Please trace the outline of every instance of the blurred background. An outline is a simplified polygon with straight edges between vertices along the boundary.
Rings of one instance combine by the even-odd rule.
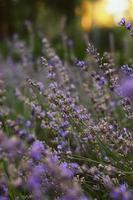
[[[85,54],[84,53],[88,42],[90,41],[97,47],[100,52],[107,51],[115,52],[120,62],[123,62],[124,59],[129,59],[132,63],[133,40],[124,29],[118,26],[118,23],[122,17],[125,17],[128,22],[128,20],[132,22],[133,18],[133,0],[0,0],[0,48],[4,55],[8,55],[8,48],[6,48],[6,42],[8,39],[13,40],[17,33],[20,38],[26,41],[30,40],[32,44],[34,50],[33,51],[35,55],[39,55],[41,46],[38,35],[42,35],[48,38],[56,50],[58,54],[62,57],[64,56],[62,49],[66,48],[65,41],[67,40],[68,48],[73,48],[74,52],[77,57],[84,58]]]

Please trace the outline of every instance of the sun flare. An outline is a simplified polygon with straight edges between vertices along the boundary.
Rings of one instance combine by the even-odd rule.
[[[123,17],[125,13],[125,11],[127,11],[129,7],[129,5],[128,0],[106,0],[106,9],[109,14],[114,15],[112,16],[116,19],[114,20],[119,20],[121,16],[122,17]]]
[[[133,10],[133,0],[98,0],[94,2],[88,0],[84,0],[82,6],[82,15],[81,24],[84,30],[88,30],[95,26],[100,27],[112,27],[118,23],[122,17],[126,17],[128,19],[133,19],[132,8]]]

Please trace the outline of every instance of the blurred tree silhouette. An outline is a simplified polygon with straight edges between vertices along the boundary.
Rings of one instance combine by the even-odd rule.
[[[9,36],[14,32],[18,31],[19,30],[21,32],[23,25],[25,20],[28,19],[34,23],[37,12],[36,11],[36,3],[39,1],[35,0],[0,0],[0,38],[5,38],[3,37]]]
[[[29,20],[32,22],[33,26],[34,26],[37,15],[38,6],[40,6],[44,4],[52,10],[53,10],[57,13],[66,17],[66,24],[70,24],[69,23],[74,17],[74,11],[76,6],[80,4],[82,0],[0,0],[0,38],[2,38],[8,35],[10,35],[15,31],[19,31],[21,32],[23,28],[24,21],[28,19]]]
[[[9,0],[0,0],[0,38],[1,38],[8,34],[11,34],[13,30],[13,23],[11,11],[12,9],[11,1]]]
[[[79,5],[80,4],[82,0],[53,0],[55,1],[51,0],[44,0],[45,4],[51,8],[52,8],[57,11],[60,11],[58,12],[62,15],[65,15],[67,20],[67,23],[72,20],[75,14],[75,7]]]

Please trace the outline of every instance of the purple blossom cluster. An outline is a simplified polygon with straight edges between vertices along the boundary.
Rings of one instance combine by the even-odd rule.
[[[19,82],[10,85],[11,77],[17,77],[18,71],[13,71],[13,76],[10,76],[10,82],[3,71],[0,77],[0,199],[5,200],[12,199],[55,200],[90,200],[95,199],[104,200],[108,199],[117,200],[133,200],[133,194],[132,166],[133,140],[132,128],[133,108],[132,102],[133,92],[133,69],[127,65],[123,65],[119,70],[111,54],[106,52],[100,55],[93,45],[89,44],[87,50],[87,59],[73,61],[74,65],[70,63],[64,63],[51,47],[47,39],[40,37],[42,44],[42,55],[40,60],[35,64],[38,70],[34,70],[31,50],[26,44],[15,37],[13,42],[14,48],[11,52],[17,51],[21,59],[17,62],[10,57],[11,64],[22,69],[24,78],[18,76]],[[126,23],[123,18],[120,23],[124,27]],[[25,66],[29,66],[28,70]],[[76,69],[75,64],[78,66]]]
[[[124,27],[129,31],[131,36],[133,36],[133,30],[132,23],[130,22],[126,22],[126,19],[124,18],[122,18],[119,23],[119,25]]]

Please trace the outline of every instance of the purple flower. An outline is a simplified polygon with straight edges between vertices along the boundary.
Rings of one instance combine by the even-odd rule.
[[[63,123],[62,121],[62,127],[65,128],[69,126],[69,122],[68,121],[64,121]]]
[[[40,186],[40,179],[37,177],[32,176],[30,177],[29,178],[27,183],[29,188],[32,189],[38,189]]]
[[[18,133],[18,134],[21,138],[25,138],[27,134],[27,130],[25,129],[21,129]]]
[[[71,167],[74,169],[78,169],[79,165],[76,163],[71,163]]]
[[[0,200],[8,200],[8,189],[6,185],[4,184],[6,183],[0,183]]]
[[[67,195],[65,196],[60,200],[88,200],[88,198],[84,197],[78,197],[78,195],[76,196]]]
[[[123,97],[131,97],[129,98],[133,97],[133,79],[131,78],[125,78],[127,79],[123,79],[119,87],[116,89],[118,94]]]
[[[31,150],[31,154],[32,158],[36,160],[40,160],[41,159],[41,155],[44,150],[44,146],[43,143],[38,140],[36,141],[32,144]]]
[[[62,149],[62,145],[58,144],[60,145],[57,145],[57,149],[60,150]]]
[[[75,62],[76,66],[83,68],[85,65],[86,64],[85,61],[79,60],[77,59]]]
[[[133,76],[133,68],[129,67],[126,63],[126,65],[121,66],[121,70],[124,74],[129,76]]]
[[[14,158],[22,154],[23,150],[22,143],[23,142],[16,137],[12,137],[9,139],[5,139],[1,145],[1,149],[8,154],[6,155],[12,158],[14,157]]]
[[[0,200],[9,200],[9,198],[8,197],[4,197],[0,195]]]
[[[132,199],[132,195],[130,191],[127,190],[127,188],[126,184],[123,184],[118,187],[113,189],[113,191],[111,193],[111,197],[115,200],[131,200]]]
[[[35,166],[35,167],[33,171],[33,175],[36,176],[40,176],[44,173],[45,169],[45,166],[43,165],[39,165]]]
[[[51,162],[56,163],[58,162],[58,156],[53,154],[51,157]]]
[[[54,83],[50,83],[49,86],[50,89],[55,90],[58,86],[56,82],[52,82]]]
[[[72,163],[70,164],[71,170],[72,170],[74,174],[79,173],[79,169],[80,169],[78,164],[76,163]]]
[[[27,138],[28,143],[31,144],[35,141],[35,137],[31,134],[29,134]]]
[[[89,200],[87,197],[83,196],[78,192],[80,191],[69,189],[67,193],[61,200]]]
[[[59,134],[63,137],[66,137],[69,133],[69,131],[59,130]]]
[[[122,18],[119,23],[119,25],[124,26],[126,22],[125,23],[125,18]]]
[[[29,120],[28,119],[25,123],[25,125],[27,128],[31,128],[32,126],[32,122]]]
[[[131,30],[132,25],[130,24],[132,23],[128,22],[125,24],[126,29]]]
[[[103,76],[102,77],[98,75],[96,77],[96,81],[98,85],[98,86],[102,86],[106,84],[107,82]]]
[[[45,172],[45,166],[43,165],[38,165],[34,167],[31,174],[28,178],[27,183],[28,188],[34,193],[35,196],[35,193],[38,197],[41,193],[41,188],[42,180],[42,176]]]
[[[65,162],[60,164],[61,169],[65,176],[69,177],[69,178],[73,177],[73,173],[69,168],[67,163]]]
[[[44,89],[44,84],[42,82],[38,82],[37,85],[40,91],[43,91]]]

